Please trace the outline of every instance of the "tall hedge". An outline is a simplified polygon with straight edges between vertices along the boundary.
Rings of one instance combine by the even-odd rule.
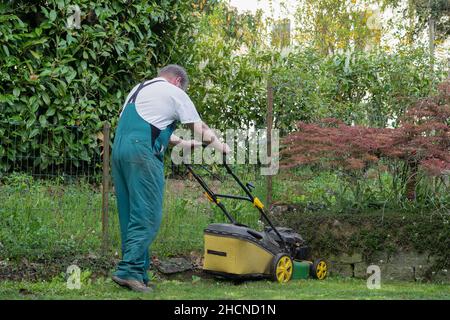
[[[11,165],[37,151],[39,155],[33,161],[34,167],[44,171],[50,164],[62,164],[65,158],[75,159],[75,165],[79,164],[78,160],[87,161],[100,150],[102,122],[109,121],[114,126],[125,95],[135,83],[154,75],[156,68],[169,62],[181,52],[188,41],[195,8],[191,1],[105,0],[67,0],[25,1],[9,0],[0,5],[0,172],[11,169]],[[75,3],[81,12],[81,28],[69,28],[66,21],[74,12]]]

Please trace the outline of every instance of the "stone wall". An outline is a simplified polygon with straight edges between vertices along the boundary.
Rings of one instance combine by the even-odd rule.
[[[450,283],[450,274],[446,268],[438,269],[434,268],[436,262],[434,258],[428,254],[420,253],[412,251],[400,251],[391,255],[384,253],[377,253],[375,257],[367,261],[364,259],[362,254],[356,253],[351,255],[343,254],[336,256],[332,255],[326,258],[330,265],[330,274],[347,277],[366,278],[371,274],[366,273],[369,265],[376,265],[380,267],[382,281],[385,280],[424,281],[430,280],[440,282]]]
[[[323,258],[331,264],[330,274],[351,277],[366,278],[370,275],[366,273],[368,265],[376,265],[380,267],[382,280],[436,281],[450,283],[450,232],[449,215],[408,213],[384,213],[376,212],[360,214],[351,214],[306,212],[293,205],[275,206],[271,212],[271,216],[278,226],[290,227],[299,232],[312,248],[313,258]]]

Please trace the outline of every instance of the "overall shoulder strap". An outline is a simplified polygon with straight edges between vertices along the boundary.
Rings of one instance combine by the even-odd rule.
[[[141,82],[138,88],[133,94],[128,101],[127,104],[131,103],[135,103],[136,101],[137,96],[140,91],[141,90],[145,87],[146,87],[154,83],[161,82],[165,81],[163,80],[155,80],[148,83],[145,83],[145,81]]]

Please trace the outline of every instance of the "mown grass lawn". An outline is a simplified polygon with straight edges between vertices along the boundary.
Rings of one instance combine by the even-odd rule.
[[[265,280],[245,282],[238,284],[223,280],[194,278],[193,281],[167,280],[156,282],[157,288],[155,292],[148,294],[135,293],[117,286],[109,278],[102,278],[82,284],[80,289],[68,289],[65,282],[60,280],[55,280],[48,282],[16,282],[8,281],[0,283],[0,299],[150,299],[156,300],[161,299],[167,300],[188,299],[276,299],[289,300],[306,299],[441,299],[450,300],[450,286],[443,284],[417,283],[411,282],[390,282],[382,283],[380,289],[367,289],[365,280],[348,278],[341,278],[333,277],[324,281],[310,280],[294,280],[289,283],[282,285]]]

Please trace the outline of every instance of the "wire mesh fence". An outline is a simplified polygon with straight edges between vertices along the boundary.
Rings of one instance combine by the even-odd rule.
[[[28,261],[61,258],[92,252],[98,252],[101,248],[102,230],[101,226],[102,200],[100,191],[102,187],[102,156],[103,148],[102,141],[96,137],[90,137],[82,126],[32,125],[18,121],[0,122],[0,260],[9,259],[24,259]]]
[[[120,232],[113,181],[109,168],[110,154],[103,146],[110,145],[114,130],[105,130],[107,124],[101,124],[94,134],[82,126],[42,126],[10,121],[0,123],[0,260],[15,259],[29,261],[55,259],[71,259],[78,255],[106,254],[117,259],[120,255]],[[201,251],[203,246],[203,228],[212,222],[223,222],[227,220],[203,195],[203,190],[189,175],[183,166],[174,166],[168,154],[165,160],[167,182],[165,192],[163,220],[159,234],[152,248],[153,255],[169,255],[184,254],[191,251]],[[230,193],[239,191],[229,184],[230,180],[216,167],[209,170],[200,169],[202,174],[217,188],[226,187]],[[242,204],[230,201],[229,207],[232,214],[240,214],[239,221],[246,223],[258,221],[258,213],[249,206],[246,213],[242,213]],[[236,168],[245,180],[253,181],[258,175],[255,167],[246,168],[242,167]]]
[[[0,177],[15,172],[25,173],[37,178],[66,178],[70,180],[75,180],[82,177],[93,183],[101,177],[102,161],[101,154],[103,145],[100,137],[90,137],[86,135],[84,126],[53,126],[49,125],[43,126],[29,126],[26,122],[4,122],[0,124]]]

